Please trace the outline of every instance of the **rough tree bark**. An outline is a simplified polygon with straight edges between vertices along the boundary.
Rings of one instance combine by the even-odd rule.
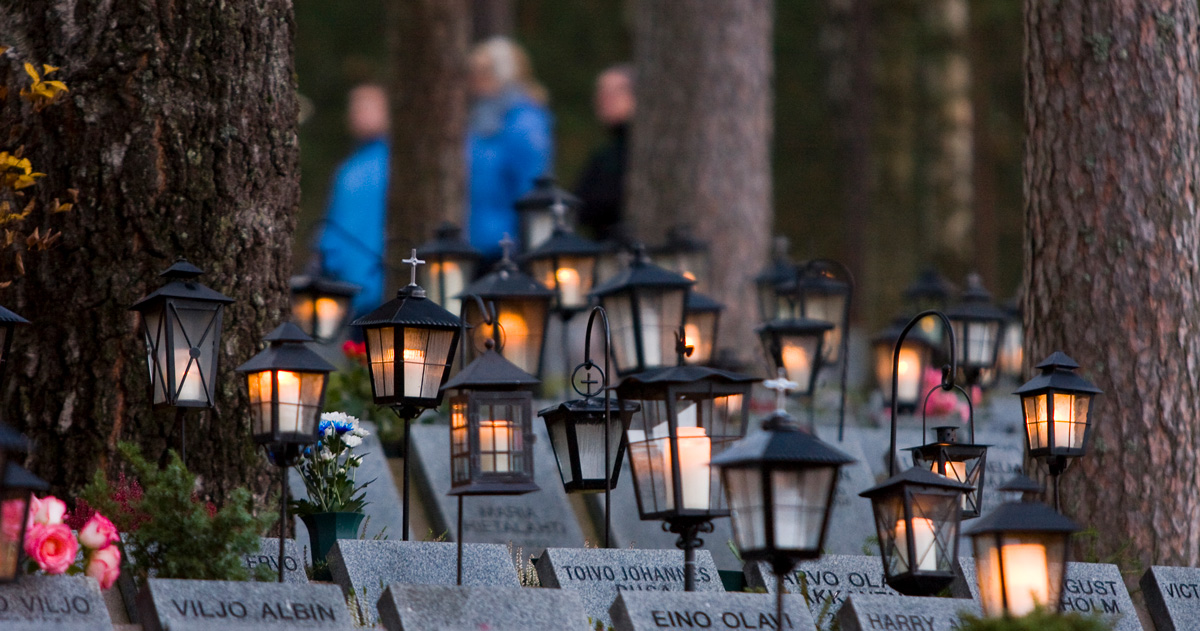
[[[157,275],[181,255],[207,271],[201,281],[236,300],[226,310],[216,407],[211,414],[191,413],[187,425],[187,464],[203,478],[203,494],[219,498],[236,485],[248,485],[262,494],[271,471],[250,441],[245,385],[232,369],[258,350],[261,337],[285,317],[294,217],[298,201],[297,103],[293,69],[293,16],[289,0],[248,0],[231,4],[194,0],[126,2],[29,0],[0,10],[0,42],[14,47],[0,63],[0,75],[10,92],[0,111],[27,124],[21,137],[0,136],[0,150],[24,144],[37,169],[48,174],[35,193],[44,201],[70,187],[80,190],[78,211],[38,218],[42,227],[63,231],[62,245],[27,262],[28,273],[0,295],[0,300],[33,322],[18,335],[4,393],[4,417],[38,441],[29,463],[61,493],[80,487],[98,467],[109,465],[118,440],[135,440],[153,457],[179,445],[173,410],[151,411],[145,351],[130,304],[162,284]],[[15,94],[29,83],[20,66],[22,61],[57,65],[70,91],[67,100],[36,115]]]
[[[711,242],[714,255],[713,294],[727,306],[722,321],[720,347],[733,349],[743,359],[749,359],[756,345],[751,332],[757,317],[751,280],[767,262],[772,214],[769,152],[772,129],[772,37],[773,1],[747,2],[736,0],[683,0],[668,2],[641,0],[635,6],[634,39],[638,107],[633,126],[628,187],[629,207],[636,210],[633,222],[637,237],[652,244],[663,241],[667,227],[684,221],[692,225],[697,235]]]
[[[385,255],[389,266],[388,287],[398,287],[408,283],[408,268],[399,262],[408,256],[411,248],[432,237],[433,230],[441,221],[450,220],[462,224],[465,193],[466,63],[471,17],[469,0],[393,0],[390,5],[389,34],[393,72],[391,94],[392,127],[388,203],[388,243]]]
[[[1153,3],[1065,1],[1025,3],[1026,113],[1025,186],[1026,190],[1025,293],[1026,360],[1035,363],[1054,350],[1063,350],[1080,362],[1082,372],[1104,390],[1091,411],[1095,433],[1090,452],[1062,476],[1062,507],[1081,523],[1100,528],[1099,554],[1109,556],[1127,544],[1142,564],[1194,566],[1200,559],[1200,454],[1195,417],[1200,398],[1200,336],[1197,331],[1200,224],[1196,209],[1200,162],[1198,78],[1197,5],[1193,0],[1165,0]]]
[[[515,0],[472,0],[471,7],[472,41],[480,41],[495,36],[509,36],[513,34],[515,18]]]

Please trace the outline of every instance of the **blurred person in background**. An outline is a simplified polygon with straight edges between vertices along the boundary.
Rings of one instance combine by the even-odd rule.
[[[467,132],[468,154],[469,202],[467,221],[469,240],[489,261],[500,257],[499,242],[506,233],[514,237],[518,234],[514,202],[531,188],[535,178],[547,172],[552,156],[552,116],[546,107],[547,92],[534,78],[529,56],[520,46],[508,38],[493,37],[475,46],[469,57],[469,94],[471,99]],[[486,273],[490,266],[485,264],[479,269]]]
[[[318,247],[323,275],[358,285],[363,289],[352,299],[355,318],[382,304],[384,277],[384,253],[386,192],[388,179],[388,152],[387,136],[389,129],[388,101],[385,89],[378,84],[360,84],[349,92],[347,118],[348,130],[358,146],[338,168],[334,176],[328,210]]]
[[[579,223],[597,240],[620,240],[624,205],[624,182],[626,170],[628,128],[635,110],[634,71],[631,64],[619,64],[603,70],[596,79],[593,106],[597,120],[608,132],[608,141],[591,154],[581,173],[574,192],[584,202],[579,214]]]

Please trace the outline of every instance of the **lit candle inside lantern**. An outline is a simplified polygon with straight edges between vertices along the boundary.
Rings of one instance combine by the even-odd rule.
[[[582,305],[584,301],[582,293],[581,278],[579,273],[576,269],[569,267],[561,267],[555,273],[559,294],[562,306],[567,307],[574,307]]]
[[[288,371],[278,371],[277,376],[278,381],[279,421],[279,431],[285,433],[299,431],[301,410],[300,403],[300,387],[301,383],[300,376],[296,373]]]
[[[696,348],[696,354],[698,354],[702,343],[701,338],[701,332],[699,326],[694,323],[687,323],[685,326],[685,345]]]
[[[682,509],[694,509],[705,510],[709,508],[711,479],[710,475],[711,441],[704,428],[696,426],[696,404],[680,403],[688,406],[677,413],[678,424],[676,430],[676,434],[679,451],[679,479],[683,494]],[[654,428],[654,437],[663,439],[664,469],[668,478],[672,473],[672,452],[667,424],[663,423]],[[666,506],[675,506],[673,487],[668,483],[666,489],[667,497]]]
[[[935,461],[931,463],[931,472],[940,474],[959,482],[967,483],[967,468],[965,462],[949,461],[945,462],[945,473],[939,471],[938,463]],[[968,503],[969,493],[964,493],[962,497],[961,503],[964,509],[968,507]]]
[[[1070,395],[1054,395],[1053,399],[1054,403],[1054,433],[1055,447],[1064,448],[1073,448],[1077,446],[1072,439],[1073,419],[1073,405],[1074,397]]]
[[[193,359],[190,346],[183,348],[178,348],[174,351],[175,365],[175,377],[179,387],[176,401],[207,401],[200,373],[199,358]]]
[[[787,371],[789,380],[802,384],[806,389],[811,380],[813,364],[809,349],[802,345],[791,342],[784,342],[782,353],[783,364]]]
[[[1009,613],[1015,616],[1022,616],[1032,611],[1039,604],[1049,604],[1050,586],[1046,550],[1044,546],[1036,543],[1020,544],[1004,544],[1001,548],[1004,572],[1003,578]],[[997,551],[993,548],[991,552],[993,569],[997,567],[995,560]]]
[[[483,472],[501,473],[513,471],[510,453],[513,446],[513,437],[514,427],[510,421],[502,419],[495,420],[480,420],[480,436],[481,467]]]
[[[420,349],[413,349],[405,348],[402,355],[404,368],[403,375],[405,396],[416,397],[422,396],[422,385],[425,366],[425,353]]]
[[[293,317],[303,331],[308,334],[312,334],[311,320],[315,309],[313,301],[310,296],[305,295],[296,297],[292,305]]]
[[[912,348],[901,346],[899,357],[897,375],[897,399],[904,401],[913,401],[919,397],[921,379],[919,373],[921,363],[919,350]]]
[[[336,299],[325,297],[317,299],[315,303],[316,321],[316,337],[328,339],[332,337],[336,331],[342,319],[344,312],[340,303]]]
[[[935,533],[934,524],[931,519],[914,517],[912,521],[913,527],[913,538],[918,567],[912,568],[910,563],[907,539],[907,526],[905,520],[899,520],[896,524],[896,546],[902,572],[912,569],[923,571],[937,571],[937,557],[935,547]]]
[[[430,293],[434,301],[453,313],[460,313],[461,301],[453,296],[461,294],[465,286],[465,277],[462,269],[456,262],[448,261],[443,263],[434,262],[430,264],[430,274],[433,279],[441,278],[441,284],[434,280]],[[441,288],[444,287],[444,294]]]

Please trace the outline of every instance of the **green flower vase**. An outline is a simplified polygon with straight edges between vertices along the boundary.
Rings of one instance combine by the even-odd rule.
[[[309,534],[312,558],[314,568],[324,567],[326,556],[337,539],[357,539],[359,528],[365,516],[363,513],[351,512],[327,512],[302,515],[301,518]]]

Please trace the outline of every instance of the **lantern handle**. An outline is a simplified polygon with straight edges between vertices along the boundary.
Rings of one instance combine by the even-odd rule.
[[[941,387],[948,390],[955,386],[954,381],[957,371],[956,340],[952,325],[948,317],[942,312],[935,309],[921,311],[907,323],[898,337],[893,351],[891,383],[891,418],[889,460],[889,477],[894,476],[896,472],[897,428],[898,406],[897,392],[898,388],[898,371],[901,349],[910,331],[925,317],[935,316],[941,319],[945,325],[943,328],[949,341],[950,361],[949,366],[944,367]]]
[[[462,297],[464,303],[460,320],[460,337],[463,341],[460,348],[460,354],[462,366],[466,366],[467,329],[468,329],[465,304],[466,298],[474,301],[482,315],[482,324],[491,325],[494,346],[498,352],[501,348],[499,327],[495,312],[495,305],[493,301],[488,301],[485,306],[484,301],[478,294],[472,293]]]
[[[804,263],[798,274],[797,291],[801,290],[803,284],[798,281],[802,279],[812,270],[833,269],[849,287],[846,297],[843,313],[842,334],[839,341],[841,364],[840,371],[841,397],[839,405],[838,434],[839,443],[844,439],[845,416],[848,373],[849,335],[850,315],[853,297],[856,287],[855,279],[849,268],[841,262],[832,259],[822,258],[815,258]],[[805,304],[801,299],[800,304]]]
[[[927,407],[929,397],[936,391],[940,389],[945,390],[955,390],[962,394],[966,401],[968,406],[968,416],[969,444],[975,444],[975,436],[973,414],[973,403],[970,396],[965,389],[953,382],[948,389],[943,383],[932,387],[925,396],[922,406],[922,440],[925,440],[926,433],[927,429],[926,425]]]
[[[602,306],[596,305],[591,309],[585,333],[585,353],[584,362],[581,366],[595,366],[591,356],[592,328],[598,316],[603,326],[604,338],[604,357],[601,378],[603,396],[604,416],[606,424],[611,418],[611,399],[608,393],[610,369],[609,365],[611,354],[611,332],[606,310]],[[611,508],[612,464],[610,460],[611,450],[611,432],[606,430],[604,437],[605,486],[604,490],[605,500],[605,521],[604,544],[605,548],[610,548],[611,516],[612,512]],[[572,375],[572,386],[574,389],[574,379]],[[587,394],[584,398],[590,398]]]

